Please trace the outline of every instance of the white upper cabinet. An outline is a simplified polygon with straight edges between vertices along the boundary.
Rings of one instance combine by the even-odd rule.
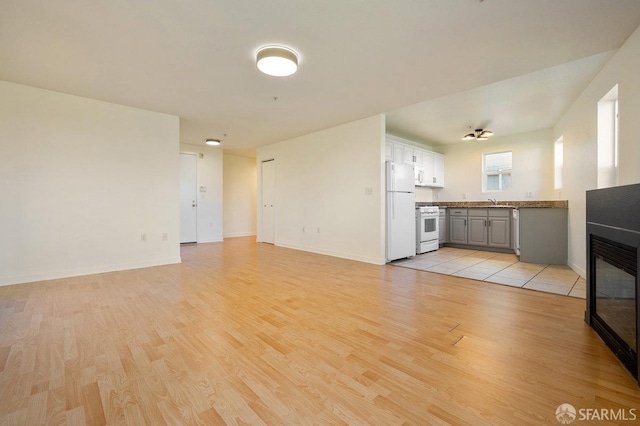
[[[433,185],[435,187],[444,187],[444,156],[437,153],[433,153]]]
[[[421,181],[421,186],[433,186],[434,178],[433,180],[434,172],[434,167],[433,163],[434,153],[430,151],[423,151],[423,164],[422,169],[423,175]]]
[[[393,142],[387,141],[385,143],[385,161],[394,161],[394,146]]]
[[[385,156],[386,160],[413,165],[415,172],[415,186],[444,187],[444,156],[440,154],[409,145],[405,143],[400,142],[400,138],[394,136],[387,139],[385,145]]]

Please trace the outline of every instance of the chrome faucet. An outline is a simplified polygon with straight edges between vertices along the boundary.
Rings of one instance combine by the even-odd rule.
[[[498,203],[496,199],[487,199],[493,203],[493,205],[497,205]]]

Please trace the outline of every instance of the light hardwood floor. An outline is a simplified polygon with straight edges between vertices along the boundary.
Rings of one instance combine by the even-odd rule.
[[[192,424],[420,424],[522,425],[556,424],[555,409],[564,402],[579,408],[640,409],[640,388],[583,320],[584,300],[391,266],[377,266],[255,243],[253,238],[231,238],[222,243],[183,246],[183,264],[0,287],[0,424],[127,424],[131,425]]]

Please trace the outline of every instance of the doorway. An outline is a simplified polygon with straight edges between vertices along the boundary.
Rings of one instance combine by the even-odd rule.
[[[261,169],[261,188],[262,200],[261,207],[262,229],[262,236],[261,241],[265,243],[275,244],[275,213],[274,209],[275,201],[275,185],[276,179],[275,164],[275,160],[271,159],[272,160],[263,161]]]
[[[197,158],[196,154],[192,154],[180,153],[180,243],[197,243],[197,162]]]

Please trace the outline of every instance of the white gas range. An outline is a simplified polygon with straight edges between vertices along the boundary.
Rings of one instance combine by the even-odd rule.
[[[422,206],[420,207],[416,207],[416,253],[419,254],[439,249],[439,208],[431,206]]]

